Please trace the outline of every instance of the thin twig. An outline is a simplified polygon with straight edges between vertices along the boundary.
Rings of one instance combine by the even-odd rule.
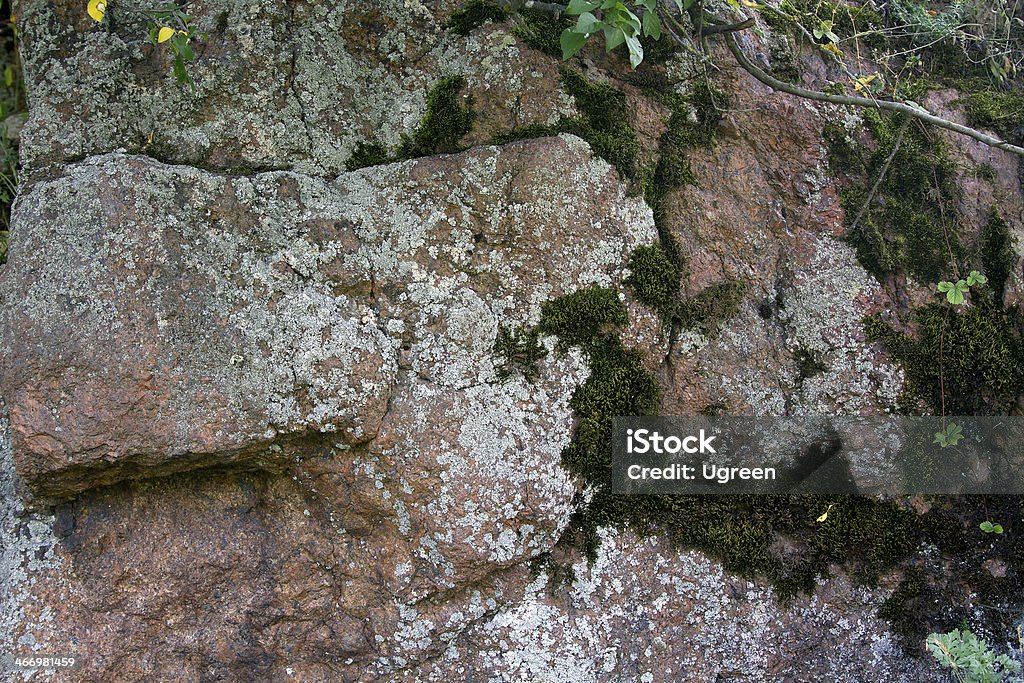
[[[922,120],[941,128],[956,132],[993,147],[1024,157],[1024,148],[1012,144],[1006,141],[990,136],[972,128],[933,115],[924,110],[899,102],[844,95],[834,95],[808,89],[784,82],[768,74],[750,61],[739,46],[733,33],[725,33],[724,37],[727,45],[741,67],[763,83],[774,89],[807,99],[835,104],[882,109],[899,112]]]
[[[885,161],[875,182],[871,188],[865,201],[854,220],[849,230],[851,232],[855,231],[868,209],[876,193],[884,179],[892,162],[898,151],[902,141],[905,132],[911,120],[910,118],[905,118],[899,129],[897,136],[892,149]]]

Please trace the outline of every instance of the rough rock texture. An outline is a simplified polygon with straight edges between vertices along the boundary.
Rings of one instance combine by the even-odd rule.
[[[685,297],[730,278],[748,285],[737,311],[716,334],[687,333],[670,348],[657,318],[622,287],[630,251],[656,238],[651,208],[578,138],[564,135],[341,173],[356,143],[376,135],[392,150],[423,116],[429,87],[451,73],[465,74],[478,116],[463,145],[484,145],[498,132],[579,113],[558,79],[559,63],[512,36],[509,25],[487,24],[463,39],[442,28],[455,3],[192,2],[188,8],[207,37],[190,67],[195,89],[175,85],[165,53],[141,41],[142,27],[116,15],[98,27],[77,0],[16,2],[32,113],[23,134],[24,183],[15,210],[9,262],[0,276],[0,652],[74,652],[85,659],[77,672],[35,675],[35,680],[572,681],[930,681],[935,672],[900,649],[876,610],[894,584],[890,577],[870,591],[840,577],[822,581],[817,594],[782,606],[766,584],[737,579],[700,554],[607,529],[596,565],[574,560],[578,583],[552,593],[528,563],[554,547],[581,488],[558,465],[573,428],[569,399],[588,373],[580,353],[547,354],[532,385],[518,375],[498,382],[493,348],[499,326],[534,325],[544,302],[595,283],[620,291],[632,314],[626,344],[643,349],[664,390],[663,412],[683,414],[710,408],[741,415],[886,411],[901,387],[901,370],[862,338],[861,317],[892,304],[845,243],[835,188],[825,171],[821,125],[844,114],[787,100],[726,69],[735,98],[714,146],[688,155],[695,182],[668,194],[663,220],[686,257]],[[625,88],[643,162],[653,163],[669,113],[625,80],[621,58],[589,63],[586,77]],[[991,192],[1007,192],[1017,162],[991,157],[998,181],[972,195],[979,218]],[[694,66],[679,55],[664,68],[678,93],[687,93]]]
[[[409,403],[434,408],[416,416],[454,443],[459,432],[501,429],[510,417],[539,434],[568,430],[567,413],[530,416],[499,406],[481,413],[470,405],[497,403],[512,390],[495,382],[492,353],[498,326],[536,323],[542,301],[593,284],[609,285],[631,249],[655,238],[650,211],[639,199],[626,199],[611,167],[592,158],[583,141],[566,136],[357,171],[330,182],[288,172],[232,177],[115,154],[73,165],[58,179],[40,182],[21,197],[15,214],[23,228],[4,281],[2,323],[5,334],[0,388],[9,401],[18,469],[34,492],[61,497],[144,470],[150,474],[286,455],[274,441],[305,433],[336,433],[339,444],[394,444],[391,419]],[[454,394],[479,424],[442,426],[446,392]]]

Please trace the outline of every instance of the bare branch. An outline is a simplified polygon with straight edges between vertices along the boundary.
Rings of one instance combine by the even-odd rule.
[[[898,112],[924,121],[934,125],[969,137],[990,146],[1024,157],[1024,148],[1017,146],[974,129],[931,114],[924,110],[899,102],[872,99],[858,96],[834,95],[812,90],[784,82],[770,75],[753,63],[741,49],[732,33],[725,33],[724,37],[727,45],[741,67],[760,81],[774,89],[807,99],[842,105],[881,109]]]

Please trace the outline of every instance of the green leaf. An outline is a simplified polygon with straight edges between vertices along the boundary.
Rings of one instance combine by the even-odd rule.
[[[947,425],[945,429],[935,434],[933,442],[938,444],[942,447],[955,446],[959,441],[963,439],[963,430],[962,426],[952,422]]]
[[[12,65],[7,65],[4,71],[4,80],[7,87],[9,88],[13,86],[15,78],[14,75],[14,71]]]
[[[637,36],[629,35],[625,36],[625,41],[629,51],[631,67],[634,69],[643,61],[644,55],[643,48]]]
[[[640,0],[634,4],[636,4],[645,8],[648,12],[652,13],[656,12],[657,0]]]
[[[937,284],[937,288],[939,292],[950,292],[953,288],[953,283],[948,281],[941,281]]]
[[[967,281],[968,286],[972,286],[987,283],[987,278],[978,271],[972,270],[968,276]]]
[[[584,12],[579,17],[575,26],[572,30],[577,33],[585,35],[587,37],[601,28],[603,24],[596,16],[589,12]]]
[[[190,78],[181,55],[179,54],[175,56],[173,68],[173,73],[180,84],[187,84],[191,83],[191,78]]]
[[[578,53],[586,42],[589,36],[585,34],[577,33],[571,29],[565,29],[560,37],[560,43],[563,55],[562,59],[567,60]]]
[[[645,36],[649,36],[655,40],[660,40],[661,36],[661,27],[659,18],[654,12],[650,11],[643,14],[643,32]]]
[[[611,26],[604,29],[606,52],[610,52],[617,47],[625,42],[625,34],[621,28],[615,26]]]
[[[992,533],[994,530],[994,525],[989,521],[984,521],[978,526],[982,531],[988,533]]]
[[[572,15],[578,15],[586,12],[590,12],[599,7],[599,3],[588,0],[571,0],[568,5],[565,11],[565,14]]]

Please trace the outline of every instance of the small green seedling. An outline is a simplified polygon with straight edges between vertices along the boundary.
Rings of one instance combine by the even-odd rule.
[[[934,633],[927,636],[926,648],[941,666],[952,670],[956,676],[956,680],[968,683],[997,683],[1020,680],[1013,675],[1020,673],[1021,664],[1005,655],[997,655],[985,641],[976,637],[970,630],[954,630],[946,634]]]
[[[947,300],[954,305],[960,305],[964,303],[966,294],[972,286],[984,284],[987,282],[987,278],[978,271],[972,270],[966,279],[961,279],[956,282],[946,281],[942,281],[937,284],[938,291],[946,294]]]
[[[963,430],[962,426],[956,423],[950,422],[943,430],[936,433],[933,443],[938,443],[940,447],[955,446],[963,437]]]
[[[996,523],[995,524],[990,521],[986,520],[979,525],[979,527],[983,532],[991,534],[1003,534],[1003,528],[1000,524]]]

